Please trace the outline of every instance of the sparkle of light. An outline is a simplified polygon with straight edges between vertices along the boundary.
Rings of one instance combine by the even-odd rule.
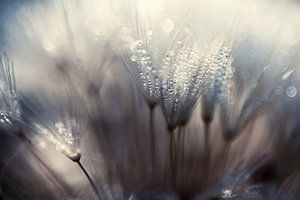
[[[286,95],[289,97],[291,97],[291,98],[296,96],[297,94],[297,90],[295,86],[289,86],[286,91]]]
[[[46,41],[43,42],[43,47],[46,51],[50,52],[55,50],[55,45],[51,42],[46,40]]]
[[[174,27],[174,22],[169,18],[164,19],[161,23],[161,27],[164,32],[169,33],[173,31]]]
[[[222,198],[231,198],[233,194],[232,195],[232,190],[230,189],[224,189],[222,192]]]

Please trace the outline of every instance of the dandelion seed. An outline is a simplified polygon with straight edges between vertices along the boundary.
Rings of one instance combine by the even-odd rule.
[[[231,102],[231,93],[232,81],[234,74],[234,69],[232,66],[233,59],[231,53],[231,49],[226,43],[223,39],[216,39],[209,45],[208,50],[203,57],[202,66],[208,69],[207,76],[205,80],[205,91],[202,97],[202,119],[204,123],[204,144],[205,154],[208,159],[210,152],[209,142],[209,138],[210,124],[213,120],[215,109],[216,104],[223,102]]]
[[[74,113],[74,108],[65,105],[64,101],[59,98],[57,93],[53,92],[50,96],[50,90],[47,94],[40,91],[38,95],[34,93],[30,98],[23,98],[23,110],[28,114],[24,116],[25,120],[35,133],[45,139],[44,141],[55,147],[57,151],[61,152],[71,159],[73,160],[80,159],[80,153],[79,146],[80,134],[79,125]]]
[[[75,161],[80,159],[81,155],[79,148],[79,138],[74,135],[78,135],[75,121],[73,120],[64,120],[68,122],[65,124],[60,121],[55,123],[49,126],[52,128],[46,128],[38,124],[35,125],[39,134],[42,136],[50,143],[55,147],[57,151],[61,152],[70,158],[70,159]]]
[[[227,84],[224,89],[221,81],[228,80],[223,83],[228,83],[232,79],[234,70],[230,70],[230,72],[226,72],[216,73],[216,75],[221,74],[225,75],[225,79],[220,79],[216,78],[214,89],[215,87],[218,95],[215,99],[215,103],[220,104],[221,120],[224,131],[223,134],[225,141],[231,141],[240,133],[242,129],[246,127],[251,120],[263,109],[265,105],[271,103],[276,93],[276,89],[286,81],[290,78],[294,71],[294,70],[289,68],[273,78],[273,83],[268,87],[262,83],[265,77],[266,72],[268,68],[265,67],[261,72],[256,81],[254,85],[248,87],[243,90],[242,93],[237,93],[231,85],[232,84]]]
[[[54,146],[57,151],[62,153],[77,164],[85,175],[90,183],[93,189],[99,200],[102,199],[94,182],[80,161],[81,157],[80,144],[80,128],[79,124],[75,115],[75,111],[73,107],[68,107],[66,103],[58,98],[56,92],[50,96],[40,94],[38,97],[33,97],[25,102],[25,105],[33,115],[27,119],[31,124],[31,125],[40,136],[46,140],[50,145]]]
[[[234,71],[232,64],[233,59],[231,55],[231,48],[226,46],[224,40],[215,40],[210,46],[210,48],[204,57],[202,64],[205,67],[209,69],[206,81],[206,86],[207,88],[203,96],[202,113],[202,118],[208,122],[212,120],[214,109],[216,103],[230,97],[230,91],[231,85],[230,83],[233,77]]]
[[[6,129],[11,129],[15,127],[20,120],[21,116],[19,103],[17,90],[16,87],[15,77],[13,64],[6,55],[5,55],[0,58],[0,114],[0,123],[1,128]]]
[[[141,40],[135,40],[131,45],[131,49],[127,52],[127,56],[123,56],[123,59],[127,67],[127,68],[135,82],[140,89],[149,104],[156,104],[158,95],[158,90],[160,82],[158,71],[158,64],[154,59],[154,55],[147,48],[145,43]]]
[[[192,111],[198,99],[204,90],[204,85],[207,71],[207,67],[200,67],[200,53],[198,49],[196,44],[185,44],[183,47],[176,51],[170,50],[165,56],[161,70],[162,81],[162,85],[160,89],[160,103],[169,128],[172,129],[179,125],[187,122]]]

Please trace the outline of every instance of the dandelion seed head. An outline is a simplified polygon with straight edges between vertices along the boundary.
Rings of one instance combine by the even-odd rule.
[[[129,53],[130,65],[128,66],[130,71],[134,72],[133,73],[134,78],[137,80],[138,84],[142,90],[148,101],[155,102],[157,98],[160,82],[158,71],[158,66],[154,63],[153,62],[153,56],[146,47],[146,46],[142,40],[136,40],[131,44]]]
[[[74,160],[80,158],[79,139],[77,135],[78,135],[78,128],[74,120],[71,120],[65,123],[61,121],[54,123],[53,127],[49,128],[46,127],[36,123],[35,126],[36,127],[39,134],[43,137],[51,144],[56,148],[56,150],[63,153],[71,159]]]
[[[205,90],[203,86],[205,82],[204,80],[206,76],[206,69],[200,65],[200,61],[201,55],[199,50],[196,44],[186,44],[182,43],[183,46],[178,49],[171,50],[166,53],[164,57],[162,62],[162,66],[160,70],[160,74],[162,78],[162,85],[160,90],[161,102],[163,109],[164,114],[167,120],[170,127],[176,127],[179,123],[183,123],[187,120],[189,115],[191,111],[201,94]]]
[[[233,59],[231,55],[231,48],[224,45],[222,40],[220,43],[214,44],[212,45],[216,45],[207,54],[204,58],[202,65],[203,66],[209,69],[208,74],[209,78],[205,80],[207,80],[207,84],[208,88],[214,88],[215,92],[215,95],[219,98],[228,98],[230,95],[230,88],[232,84],[232,79],[234,75],[234,69],[232,65]]]

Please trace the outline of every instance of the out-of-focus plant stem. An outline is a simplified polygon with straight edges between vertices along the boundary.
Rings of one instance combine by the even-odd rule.
[[[205,159],[207,162],[207,164],[209,164],[210,156],[210,123],[204,123],[204,147]]]
[[[156,145],[156,139],[154,129],[154,114],[155,104],[149,104],[149,130],[151,145],[151,153],[152,169],[152,174],[155,178],[155,171],[156,165],[155,167],[156,157],[156,148],[155,143]]]
[[[93,189],[99,200],[102,200],[101,195],[99,193],[97,188],[95,184],[88,173],[84,167],[81,163],[79,159],[78,161],[75,161],[79,166],[87,178]]]
[[[172,186],[176,187],[176,175],[174,159],[174,130],[170,129],[168,129],[169,137],[170,138],[169,145],[170,161],[171,177],[171,182]]]
[[[180,126],[178,138],[179,142],[178,140],[178,150],[179,148],[178,153],[179,151],[178,156],[179,162],[177,167],[179,168],[177,170],[181,172],[182,174],[184,171],[184,158],[185,142],[185,132],[186,124],[184,124]]]

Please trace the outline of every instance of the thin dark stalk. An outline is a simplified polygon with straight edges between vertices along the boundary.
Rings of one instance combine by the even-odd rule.
[[[223,164],[224,170],[227,165],[227,161],[228,163],[229,156],[231,145],[233,143],[229,142],[226,142],[224,147],[223,154]]]
[[[216,171],[220,172],[218,174],[219,178],[226,169],[229,157],[229,156],[231,145],[233,143],[229,142],[225,142],[224,146],[220,155],[221,157],[216,163]],[[217,178],[216,176],[215,178]]]
[[[182,176],[179,177],[185,177],[182,174],[183,174],[185,169],[184,168],[184,157],[185,141],[185,131],[186,125],[182,125],[181,131],[179,137],[179,141],[180,139],[179,144],[180,144],[179,147],[179,154],[178,156],[180,160],[179,164],[179,168],[180,167],[178,171],[182,172],[181,173]]]
[[[182,130],[182,134],[181,143],[182,141],[181,150],[181,154],[182,164],[184,161],[184,157],[185,143],[185,136],[186,138],[185,133],[186,125],[183,125]]]
[[[171,184],[174,186],[176,186],[176,173],[175,169],[174,156],[174,134],[173,130],[169,130],[169,135],[170,139],[169,144],[170,162],[171,174]]]
[[[181,154],[180,152],[181,148],[180,150],[181,144],[182,128],[181,124],[178,128],[177,136],[175,140],[175,147],[178,147],[176,148],[175,149],[174,156],[175,168],[176,174],[178,170],[178,165],[179,163],[177,162],[180,162],[180,154]]]
[[[204,151],[207,164],[209,163],[210,157],[210,123],[204,123]]]
[[[99,200],[102,200],[101,195],[99,193],[95,184],[86,170],[81,163],[79,159],[77,162],[76,160],[76,162],[79,166],[87,178],[91,185],[93,189]]]
[[[156,158],[156,147],[155,149],[156,139],[154,129],[154,113],[155,105],[151,105],[153,104],[149,105],[149,130],[151,145],[151,153],[152,169],[152,173],[154,177],[155,172],[155,168],[156,168],[155,164]]]

